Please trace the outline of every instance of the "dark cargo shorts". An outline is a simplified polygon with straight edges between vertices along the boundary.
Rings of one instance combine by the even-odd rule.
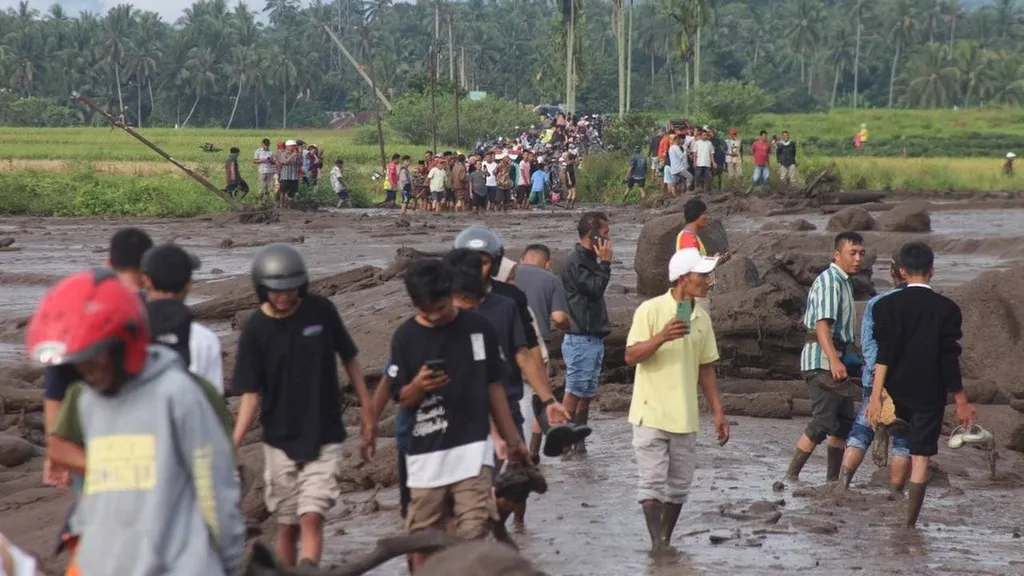
[[[852,383],[842,386],[836,384],[830,372],[826,370],[803,371],[802,375],[808,385],[811,403],[812,419],[805,429],[805,435],[818,445],[829,436],[846,439],[850,432],[856,417],[853,397],[848,394],[848,389],[852,389]]]

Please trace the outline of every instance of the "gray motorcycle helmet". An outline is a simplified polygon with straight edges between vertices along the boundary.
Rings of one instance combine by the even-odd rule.
[[[490,256],[492,263],[490,270],[490,276],[496,276],[505,251],[504,247],[498,235],[490,228],[474,225],[462,231],[456,238],[453,245],[454,250],[463,248],[485,253]]]
[[[273,244],[262,248],[253,261],[251,272],[253,286],[260,302],[266,302],[268,290],[280,291],[298,289],[301,296],[305,296],[309,281],[306,265],[299,252],[291,246],[284,244]]]

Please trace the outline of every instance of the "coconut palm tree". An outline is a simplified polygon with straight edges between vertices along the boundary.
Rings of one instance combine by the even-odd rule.
[[[187,125],[195,111],[201,99],[216,89],[217,65],[210,47],[194,47],[189,52],[189,59],[185,66],[183,78],[189,84],[195,95],[195,100],[187,116],[181,125],[183,127]]]
[[[993,103],[1009,106],[1019,106],[1024,103],[1024,62],[1017,54],[1001,54],[1000,56],[993,57],[981,80],[981,93],[983,98]]]
[[[840,26],[832,35],[830,48],[827,57],[827,61],[834,74],[833,84],[829,107],[834,107],[837,95],[837,91],[841,78],[857,67],[856,38],[852,36],[846,26]]]
[[[888,108],[892,108],[897,66],[902,50],[913,42],[917,35],[918,27],[913,8],[907,0],[897,0],[896,9],[896,20],[889,32],[889,38],[894,46],[895,51],[891,67],[889,91]]]
[[[120,71],[125,55],[131,48],[130,32],[133,22],[133,6],[126,4],[120,4],[109,10],[104,20],[103,43],[103,50],[106,60],[113,69],[118,101],[118,114],[123,114],[124,109]]]
[[[149,88],[151,111],[154,106],[152,94],[152,78],[157,74],[157,61],[161,56],[159,49],[155,43],[148,43],[139,45],[133,45],[127,57],[128,64],[135,80],[137,91],[137,123],[141,128],[143,124],[142,109],[142,87],[145,83]]]
[[[953,104],[957,95],[957,69],[949,65],[949,60],[945,45],[930,43],[919,48],[912,56],[908,63],[906,99],[910,105],[927,108],[947,107]]]
[[[966,107],[970,106],[970,101],[987,73],[990,62],[990,56],[975,42],[959,42],[956,47],[953,59],[953,66],[957,71],[959,90],[963,95],[962,106]]]

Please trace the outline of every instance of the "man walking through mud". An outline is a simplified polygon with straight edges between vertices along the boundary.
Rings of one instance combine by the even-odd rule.
[[[859,272],[865,253],[863,237],[855,232],[842,232],[835,237],[832,262],[814,281],[808,294],[803,322],[808,335],[800,356],[800,369],[809,389],[811,402],[812,418],[799,440],[787,473],[787,480],[796,480],[816,446],[827,439],[827,465],[826,480],[830,482],[838,480],[846,440],[855,419],[855,415],[848,369],[844,362],[851,362],[856,353],[853,348],[855,304],[850,276]]]
[[[883,390],[891,397],[897,419],[906,425],[910,447],[911,461],[906,525],[913,528],[916,524],[922,507],[929,474],[929,459],[938,453],[938,442],[942,427],[947,394],[954,396],[956,420],[963,426],[971,426],[976,411],[968,402],[964,391],[960,366],[962,327],[962,314],[958,305],[951,299],[935,292],[930,286],[934,271],[934,252],[923,242],[913,241],[905,244],[900,251],[900,268],[907,284],[905,288],[880,300],[874,308],[874,334],[878,349],[872,393],[868,408],[868,419],[874,423],[880,422]]]
[[[875,439],[875,432],[866,415],[872,393],[872,385],[878,348],[874,335],[874,325],[873,314],[874,308],[880,300],[901,290],[906,286],[900,267],[899,253],[893,255],[890,272],[894,288],[890,291],[875,296],[869,300],[865,308],[860,329],[863,361],[861,381],[864,392],[861,405],[847,441],[837,486],[837,490],[842,491],[848,489],[853,477],[863,460],[865,453]],[[891,466],[890,497],[896,497],[902,493],[910,467],[910,451],[909,441],[905,434],[893,433],[890,438],[892,458]]]
[[[596,393],[604,354],[604,338],[609,334],[607,309],[604,294],[610,279],[610,268],[612,249],[609,233],[609,220],[603,212],[587,212],[582,215],[577,227],[579,241],[568,257],[562,276],[569,316],[570,326],[563,340],[562,351],[566,366],[564,406],[573,417],[576,425],[588,425],[590,402]],[[574,449],[579,454],[586,454],[585,443],[581,442]]]
[[[663,295],[643,302],[636,310],[628,336],[625,360],[627,365],[637,367],[628,421],[633,425],[633,443],[639,475],[639,496],[654,553],[670,546],[672,534],[688,494],[696,462],[696,434],[699,430],[698,383],[712,409],[720,446],[729,440],[729,425],[721,403],[714,364],[719,356],[710,316],[693,302],[707,295],[710,274],[719,260],[701,255],[697,249],[689,248],[675,252],[669,263],[670,290]]]
[[[242,395],[233,437],[234,445],[239,447],[258,413],[263,432],[267,509],[278,516],[277,554],[286,566],[295,566],[298,552],[299,565],[316,566],[321,560],[324,518],[340,495],[337,473],[340,466],[346,432],[341,419],[341,402],[336,357],[340,360],[360,399],[363,442],[372,438],[368,428],[375,425],[372,404],[357,356],[358,351],[332,302],[321,296],[309,293],[308,271],[300,254],[289,245],[275,244],[263,248],[254,259],[251,276],[260,307],[253,312],[240,337],[232,387]]]

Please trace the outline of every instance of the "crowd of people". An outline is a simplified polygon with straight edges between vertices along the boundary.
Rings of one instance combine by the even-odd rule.
[[[304,186],[315,187],[319,181],[323,163],[323,150],[315,144],[308,144],[301,140],[288,140],[276,143],[276,151],[271,149],[271,141],[265,137],[261,142],[261,146],[254,152],[252,162],[257,167],[259,195],[261,199],[271,197],[279,206],[286,206],[293,203],[299,191],[300,181]],[[225,190],[231,197],[240,199],[246,196],[250,190],[248,183],[241,175],[239,168],[239,148],[231,147],[224,163],[225,169]],[[343,163],[339,158],[331,171],[332,186],[337,180],[345,190],[341,174]],[[345,195],[339,194],[339,200],[344,196],[346,203],[348,199],[346,191]]]
[[[744,145],[737,128],[730,128],[725,138],[709,126],[693,126],[685,120],[678,123],[669,123],[663,128],[659,128],[649,141],[647,157],[643,156],[641,147],[635,145],[625,180],[627,197],[636,186],[643,198],[648,173],[661,180],[661,192],[674,196],[690,191],[709,193],[715,183],[721,191],[724,176],[734,185],[740,184],[744,176]],[[769,186],[771,157],[774,152],[778,169],[779,182],[786,186],[798,185],[797,168],[797,147],[786,130],[781,133],[781,138],[774,136],[769,140],[767,131],[762,130],[747,149],[754,164],[748,193],[756,186]]]
[[[374,459],[378,421],[389,401],[399,404],[395,420],[402,518],[408,531],[449,530],[467,539],[507,538],[505,519],[524,524],[528,493],[547,490],[538,466],[540,455],[586,457],[590,404],[597,392],[610,323],[605,300],[613,259],[609,218],[602,212],[585,212],[578,221],[575,244],[559,277],[550,272],[550,250],[542,244],[528,245],[518,262],[506,258],[503,240],[492,229],[472,225],[457,236],[445,257],[411,262],[403,279],[413,313],[394,333],[381,379],[370,393],[356,345],[333,302],[310,291],[310,276],[300,252],[288,245],[267,245],[253,259],[251,281],[259,306],[241,331],[231,388],[241,396],[234,418],[226,406],[219,339],[194,319],[185,303],[199,260],[177,244],[155,245],[144,231],[129,227],[113,235],[105,268],[71,274],[46,293],[29,324],[26,345],[29,356],[46,365],[45,423],[48,441],[43,481],[74,490],[76,502],[61,532],[61,547],[70,550],[69,575],[234,574],[242,561],[247,528],[239,506],[247,476],[236,455],[257,418],[261,426],[266,483],[264,500],[277,521],[276,554],[285,565],[316,566],[322,561],[325,518],[340,496],[337,472],[345,439],[338,360],[359,400],[361,458]],[[975,414],[963,391],[959,363],[962,316],[955,302],[930,290],[935,255],[923,242],[908,242],[892,260],[893,290],[869,301],[861,327],[861,349],[855,347],[852,278],[864,261],[864,238],[846,231],[835,237],[831,266],[819,275],[808,293],[804,323],[808,336],[799,362],[810,393],[813,415],[798,443],[786,477],[797,479],[817,444],[828,443],[826,481],[845,491],[878,429],[891,438],[893,497],[909,486],[908,526],[915,526],[924,500],[929,458],[936,454],[947,392],[953,396],[960,424],[971,425]],[[638,474],[638,500],[655,554],[668,550],[693,478],[699,425],[698,389],[707,400],[720,446],[731,438],[715,375],[719,355],[711,316],[713,271],[729,254],[709,255],[699,235],[709,218],[707,205],[695,198],[684,206],[685,223],[667,268],[668,290],[638,305],[627,336],[625,362],[636,370],[629,416]],[[563,330],[564,389],[552,390],[548,349],[553,329]],[[859,414],[854,411],[853,379],[858,372],[865,391]],[[974,428],[959,435],[959,443],[985,440]],[[412,573],[424,565],[427,556],[413,553],[408,560]],[[525,413],[535,421],[526,443]]]

